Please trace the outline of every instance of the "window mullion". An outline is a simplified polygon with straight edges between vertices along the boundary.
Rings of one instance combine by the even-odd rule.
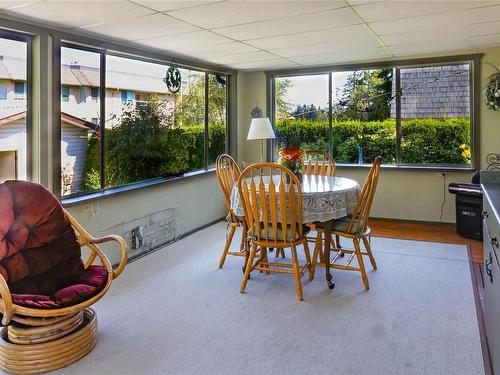
[[[329,129],[329,133],[328,150],[329,154],[333,156],[333,116],[332,112],[333,108],[332,99],[333,101],[332,94],[333,85],[332,80],[332,73],[329,73],[328,86],[329,94],[328,92],[329,98],[329,109],[328,113]]]
[[[100,122],[99,126],[100,152],[100,186],[102,190],[106,187],[105,170],[105,129],[106,123],[105,115],[106,88],[106,56],[104,53],[100,53],[100,88],[99,92],[100,98]]]
[[[395,88],[396,92],[395,93],[396,115],[396,164],[400,165],[401,161],[401,103],[401,90],[400,69],[395,67]]]
[[[204,123],[205,127],[204,136],[204,169],[208,169],[208,163],[209,135],[208,127],[209,117],[209,77],[207,72],[205,72],[205,88],[204,92],[205,96],[205,110],[204,114],[205,116]]]

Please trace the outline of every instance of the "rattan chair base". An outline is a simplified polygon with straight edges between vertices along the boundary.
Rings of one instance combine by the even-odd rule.
[[[50,330],[50,335],[54,340],[46,342],[34,343],[33,338],[31,343],[16,344],[10,341],[11,332],[8,327],[2,329],[0,344],[0,369],[11,374],[37,374],[55,370],[66,366],[78,360],[90,352],[95,346],[97,339],[97,318],[94,310],[88,308],[81,312],[55,324],[56,328]],[[28,332],[33,333],[38,340],[41,327],[31,328],[14,327],[16,338],[21,337],[21,341],[26,340]],[[65,336],[60,337],[61,327],[64,327]],[[23,328],[25,332],[20,334]],[[45,329],[50,328],[45,325]]]

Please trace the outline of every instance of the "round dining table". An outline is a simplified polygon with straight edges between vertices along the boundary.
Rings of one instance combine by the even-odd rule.
[[[332,290],[334,285],[330,271],[330,253],[332,226],[333,220],[339,219],[352,214],[356,206],[360,190],[359,184],[354,180],[343,177],[338,177],[310,175],[303,175],[301,183],[302,195],[302,220],[304,224],[318,222],[322,222],[325,235],[324,248],[324,262],[326,273],[326,277],[329,288]],[[244,217],[244,212],[238,188],[235,184],[232,190],[231,195],[231,207],[233,211],[237,216]],[[266,186],[266,190],[271,177],[265,175],[264,182]],[[279,183],[280,176],[272,176],[276,185]]]

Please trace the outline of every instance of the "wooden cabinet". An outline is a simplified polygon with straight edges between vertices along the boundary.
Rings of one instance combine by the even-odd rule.
[[[500,224],[492,207],[497,203],[500,207],[500,202],[492,202],[488,199],[484,199],[483,224],[484,258],[484,265],[485,273],[484,277],[485,291],[485,327],[493,370],[494,374],[500,375],[500,251],[499,247],[500,237]]]

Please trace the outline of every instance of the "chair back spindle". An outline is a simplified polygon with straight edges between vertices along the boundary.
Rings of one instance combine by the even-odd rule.
[[[335,176],[335,163],[333,158],[327,153],[323,151],[319,150],[306,150],[304,153],[304,162],[303,174],[309,175],[322,176]]]

